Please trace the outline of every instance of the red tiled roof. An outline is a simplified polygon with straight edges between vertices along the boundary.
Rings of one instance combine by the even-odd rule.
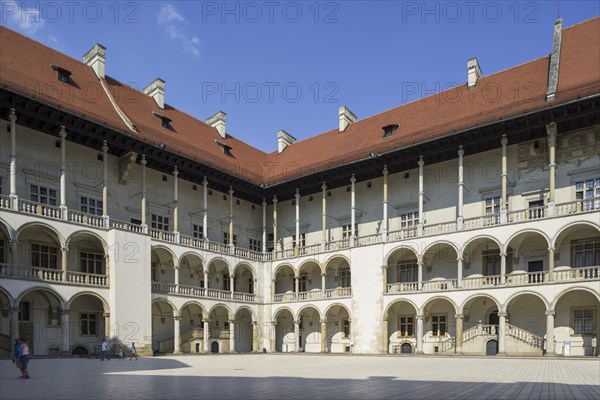
[[[167,105],[161,111],[152,98],[107,76],[105,82],[118,106],[136,127],[137,132],[132,132],[118,115],[91,68],[82,63],[4,27],[0,28],[0,83],[10,89],[38,99],[154,144],[164,143],[169,150],[204,164],[210,165],[257,184],[261,183],[272,184],[365,158],[372,152],[382,153],[445,136],[451,135],[455,132],[553,106],[600,92],[600,16],[563,30],[558,87],[555,101],[547,103],[545,99],[548,78],[549,58],[545,57],[481,78],[474,88],[468,89],[465,84],[355,122],[342,133],[335,129],[291,145],[281,154],[274,152],[267,154],[229,135],[223,141],[215,129],[205,123]],[[50,64],[69,70],[74,84],[66,85],[59,82]],[[153,112],[158,112],[171,120],[171,130],[164,128]],[[398,128],[391,137],[384,138],[382,127],[398,123]],[[231,156],[225,154],[215,140],[219,140],[231,147]],[[268,165],[278,165],[275,169],[264,167]]]

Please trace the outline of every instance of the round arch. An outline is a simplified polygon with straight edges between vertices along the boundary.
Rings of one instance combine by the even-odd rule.
[[[455,244],[449,241],[445,240],[438,240],[431,243],[424,248],[422,254],[421,253],[421,258],[430,250],[436,246],[443,245],[447,245],[452,248],[455,252],[458,257],[459,253],[459,250]]]
[[[342,254],[334,254],[325,260],[321,265],[322,272],[325,272],[330,262],[337,258],[340,258],[346,261],[351,268],[351,264],[352,266],[350,259],[346,256]]]
[[[501,248],[502,253],[503,252],[507,252],[508,250],[508,246],[510,245],[511,241],[515,239],[517,237],[524,234],[529,233],[537,234],[541,236],[546,240],[546,244],[550,247],[550,239],[547,235],[547,234],[540,230],[531,228],[528,228],[515,232],[509,237]]]
[[[100,295],[99,294],[92,291],[82,291],[84,292],[79,292],[73,295],[67,302],[67,309],[71,309],[71,307],[74,301],[78,298],[82,296],[89,295],[99,300],[103,306],[104,312],[110,312],[110,310],[108,302]]]
[[[256,321],[257,321],[256,314],[250,307],[243,305],[241,306],[235,310],[234,319],[238,320],[237,319],[237,316],[239,312],[244,310],[248,311],[250,315],[253,322]]]
[[[41,222],[33,221],[34,222],[29,222],[19,227],[15,234],[15,240],[20,240],[20,237],[23,233],[25,231],[32,227],[41,227],[50,231],[55,235],[55,238],[61,248],[65,248],[65,239],[63,235],[56,229],[50,225]]]
[[[67,249],[73,240],[78,238],[76,237],[81,235],[85,236],[88,235],[99,241],[104,251],[104,255],[109,255],[110,251],[109,247],[107,243],[101,236],[94,232],[89,230],[82,229],[72,233],[66,240],[65,244]]]
[[[317,265],[321,271],[322,273],[323,271],[323,265],[320,263],[315,259],[311,259],[303,261],[297,268],[297,273],[299,274],[305,266],[312,263]]]
[[[2,230],[7,236],[10,242],[15,240],[15,231],[10,224],[6,221],[0,218],[0,230]]]
[[[485,293],[477,293],[479,294],[474,294],[470,296],[461,303],[458,314],[464,313],[464,309],[467,304],[471,301],[478,298],[487,298],[493,301],[496,305],[499,312],[503,311],[502,304],[502,303],[493,296],[489,294]]]
[[[338,302],[331,304],[324,310],[323,315],[326,317],[328,313],[332,308],[336,307],[340,307],[346,310],[347,313],[351,320],[351,313],[347,306],[341,303],[336,303]]]
[[[201,309],[202,313],[202,317],[205,318],[205,316],[208,316],[206,309],[201,303],[195,300],[189,300],[182,305],[178,311],[179,316],[183,315],[183,310],[188,306],[193,305],[197,306]]]
[[[469,245],[478,240],[485,239],[489,240],[493,242],[497,245],[499,249],[502,249],[502,243],[494,237],[489,235],[484,234],[478,235],[477,235],[467,240],[463,245],[460,250],[463,255],[465,251]]]
[[[15,303],[15,299],[12,296],[5,288],[0,286],[0,293],[2,293],[8,299],[9,305],[8,303],[9,308],[10,308],[14,307]]]
[[[575,226],[582,225],[586,225],[599,231],[600,234],[600,225],[594,223],[589,221],[573,221],[559,229],[551,239],[550,238],[551,247],[555,248],[556,246],[556,242],[561,235],[571,228]]]
[[[219,261],[225,264],[230,275],[233,274],[231,265],[230,264],[225,258],[218,256],[210,259],[207,264],[207,270],[210,270],[210,268],[215,262],[219,262]]]
[[[500,310],[503,312],[507,312],[509,304],[517,298],[524,295],[531,295],[541,300],[547,311],[549,308],[549,304],[546,298],[541,294],[533,291],[527,290],[522,290],[509,296],[503,305],[502,309]]]
[[[402,302],[410,304],[414,309],[417,314],[419,313],[420,309],[413,301],[405,298],[400,298],[402,299],[397,299],[392,302],[385,308],[384,312],[384,316],[386,316],[389,314],[389,310],[395,305]]]
[[[168,304],[171,307],[172,311],[174,317],[178,317],[180,315],[178,309],[173,302],[165,298],[157,298],[152,300],[152,305],[156,304],[157,303],[164,303]]]
[[[154,245],[152,246],[151,247],[151,251],[163,250],[167,252],[171,257],[175,266],[179,266],[179,260],[178,258],[172,250],[166,246],[162,245]]]
[[[303,306],[302,306],[294,317],[297,322],[299,320],[302,313],[304,311],[310,308],[315,309],[321,321],[323,318],[323,316],[321,312],[316,305],[308,304]]]
[[[294,274],[294,276],[297,276],[298,272],[290,263],[284,263],[277,265],[277,266],[274,270],[273,274],[272,279],[276,279],[277,274],[281,271],[280,270],[286,267],[289,267],[292,271]]]
[[[200,259],[202,266],[206,265],[204,257],[200,254],[196,252],[192,251],[186,251],[186,252],[182,254],[179,258],[179,260],[180,262],[187,257],[194,257]]]
[[[403,244],[392,249],[385,255],[384,260],[384,265],[388,265],[390,257],[395,253],[400,250],[406,250],[412,252],[417,260],[417,261],[421,261],[421,257],[417,250],[417,249],[412,246],[407,246],[406,243]]]
[[[286,306],[283,306],[276,309],[273,315],[273,321],[276,321],[278,316],[279,316],[279,313],[284,311],[288,311],[292,317],[293,319],[294,317],[294,313],[290,308]]]
[[[245,262],[241,262],[235,265],[233,269],[233,274],[235,275],[239,267],[244,267],[244,266],[248,268],[252,274],[254,279],[256,279],[257,275],[255,268],[249,263],[244,261]]]
[[[424,311],[427,306],[433,302],[437,300],[444,300],[451,304],[454,308],[455,314],[458,314],[458,309],[456,303],[451,299],[445,296],[435,296],[426,300],[425,302],[419,310],[418,308],[418,313],[420,314],[424,314]]]
[[[576,286],[574,287],[568,288],[563,290],[558,294],[556,295],[554,299],[550,305],[550,310],[555,310],[555,308],[557,304],[563,296],[571,292],[576,291],[584,291],[589,293],[596,297],[596,298],[600,303],[600,294],[592,289],[586,287],[580,286]]]
[[[228,316],[228,318],[230,318],[234,315],[231,310],[226,304],[222,303],[217,303],[211,307],[208,313],[209,318],[213,311],[214,311],[218,308],[221,307],[227,310]]]
[[[35,286],[24,290],[24,291],[19,294],[16,299],[15,304],[20,304],[24,297],[30,293],[37,291],[41,291],[49,293],[55,297],[58,301],[60,303],[61,309],[66,309],[66,302],[64,298],[60,294],[54,290],[48,287],[39,286]]]

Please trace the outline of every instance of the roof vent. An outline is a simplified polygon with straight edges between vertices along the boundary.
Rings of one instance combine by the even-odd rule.
[[[220,111],[215,114],[207,119],[206,123],[216,129],[219,134],[221,138],[226,139],[226,112]]]
[[[482,77],[482,72],[477,59],[475,56],[474,58],[472,58],[467,61],[468,75],[468,88],[471,88],[475,86],[478,80],[478,79]]]
[[[105,78],[105,67],[106,47],[102,46],[101,44],[97,43],[83,56],[83,62],[87,65],[91,67],[95,73],[97,77],[101,78]]]
[[[278,153],[282,153],[285,149],[286,147],[295,143],[296,139],[291,135],[285,131],[281,130],[277,132],[278,140]]]
[[[392,136],[399,126],[399,124],[392,124],[382,127],[382,128],[384,132],[383,137],[388,137]]]
[[[164,109],[164,101],[165,81],[160,78],[156,78],[155,80],[144,88],[143,93],[153,98],[160,109]]]
[[[215,143],[221,147],[223,151],[224,154],[228,156],[232,156],[231,151],[232,147],[218,140],[215,140]]]
[[[339,109],[339,133],[344,132],[347,127],[352,123],[356,122],[357,118],[346,106],[341,106]]]

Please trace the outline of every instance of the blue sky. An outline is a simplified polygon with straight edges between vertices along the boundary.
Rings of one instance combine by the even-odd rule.
[[[476,55],[485,76],[550,53],[554,21],[558,14],[557,1],[524,2],[450,1],[431,2],[413,1],[227,1],[133,1],[17,2],[2,0],[1,23],[79,60],[96,41],[107,47],[106,74],[124,82],[142,88],[158,76],[166,81],[166,102],[202,120],[220,110],[227,112],[227,132],[269,153],[276,149],[276,132],[282,128],[300,140],[337,127],[339,106],[346,105],[361,119],[466,81],[466,60]],[[559,6],[566,27],[600,14],[600,1],[562,1]]]

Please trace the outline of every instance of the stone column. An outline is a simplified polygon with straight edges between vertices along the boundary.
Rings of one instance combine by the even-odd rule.
[[[327,326],[327,321],[328,320],[325,319],[321,320],[321,327],[320,325],[321,331],[321,353],[326,353],[327,351],[326,347],[327,345],[327,329],[326,324]]]
[[[555,198],[555,172],[556,166],[555,157],[556,143],[557,129],[556,124],[553,122],[545,126],[546,128],[548,137],[549,155],[549,192],[548,199],[547,203],[554,203],[556,199]]]
[[[500,255],[501,259],[500,268],[501,280],[501,284],[505,284],[506,282],[506,257],[507,255],[505,251],[501,251]]]
[[[421,290],[423,281],[423,261],[424,260],[420,259],[418,261],[418,290]]]
[[[235,287],[235,276],[236,275],[233,274],[229,275],[230,283],[230,292],[233,294]]]
[[[389,230],[388,211],[388,172],[387,165],[384,165],[383,174],[383,209],[382,232],[382,240],[385,241],[387,240],[387,234]]]
[[[548,250],[548,264],[549,268],[548,275],[548,280],[550,281],[554,281],[554,277],[555,257],[555,249],[551,246]]]
[[[388,265],[386,264],[384,264],[380,267],[382,267],[383,292],[384,294],[388,292],[388,286],[387,288],[388,282]]]
[[[62,219],[67,220],[68,218],[68,211],[66,201],[66,138],[67,134],[64,126],[61,126],[59,134],[61,147],[60,152],[61,156],[60,167],[60,205],[61,215]]]
[[[70,354],[70,340],[69,317],[69,310],[61,310],[61,354],[66,355]]]
[[[267,204],[265,199],[264,197],[261,206],[262,204],[262,252],[266,254],[267,248],[267,235],[266,216],[266,208]]]
[[[103,181],[102,188],[103,212],[103,216],[106,222],[109,216],[108,205],[108,147],[107,142],[105,139],[102,146],[103,162]],[[105,222],[105,227],[108,227],[108,223]]]
[[[271,283],[271,298],[273,302],[275,301],[276,287],[276,279],[274,278],[272,278]]]
[[[355,201],[356,197],[356,190],[355,186],[356,180],[354,173],[349,181],[351,181],[351,213],[350,242],[350,246],[354,246],[356,240],[355,235],[356,215],[356,205]]]
[[[10,129],[10,145],[9,143],[10,151],[9,158],[10,166],[9,164],[10,186],[10,194],[11,208],[14,210],[18,210],[18,198],[16,186],[17,174],[16,151],[16,123],[17,117],[14,108],[11,108],[9,113]]]
[[[207,353],[209,352],[209,343],[210,339],[209,332],[209,319],[203,319],[203,342],[204,352]]]
[[[208,224],[208,202],[207,198],[208,194],[208,182],[206,178],[204,176],[203,183],[203,238],[204,240],[208,240],[208,230],[207,232]]]
[[[61,263],[62,277],[62,281],[67,282],[68,280],[68,248],[66,247],[62,247],[61,250]]]
[[[233,236],[234,232],[233,217],[233,195],[234,191],[230,185],[229,194],[229,244],[230,246],[234,246]]]
[[[296,213],[295,226],[296,237],[295,238],[295,253],[296,257],[299,253],[300,243],[300,198],[299,189],[296,189],[295,198],[295,209]]]
[[[19,307],[13,307],[11,308],[10,309],[10,336],[11,342],[10,340],[11,346],[14,342],[14,338],[15,339],[19,338],[19,323],[18,321]]]
[[[295,293],[297,294],[299,291],[299,276],[295,276],[294,278],[295,284]]]
[[[383,320],[382,333],[382,353],[387,354],[389,353],[389,325],[388,314],[384,314]]]
[[[418,163],[419,169],[419,184],[418,201],[419,215],[418,232],[418,236],[423,236],[423,224],[424,218],[423,214],[424,206],[424,161],[422,155]]]
[[[300,326],[299,328],[300,322],[301,321],[297,320],[295,321],[294,322],[295,342],[295,352],[299,352],[301,351],[300,342]]]
[[[322,242],[323,244],[327,243],[327,223],[326,202],[326,194],[327,186],[325,182],[323,182],[322,189]]]
[[[464,152],[462,144],[458,151],[458,192],[457,225],[457,229],[462,231],[463,227],[463,211],[464,199],[463,201],[464,193]]]
[[[204,282],[204,289],[208,289],[209,285],[208,287],[209,279],[209,275],[208,270],[204,269],[203,268]]]
[[[278,245],[277,224],[277,196],[275,195],[273,199],[273,250],[275,254],[278,250]]]
[[[103,313],[104,329],[104,334],[105,338],[109,338],[112,337],[111,332],[110,317],[110,313],[106,312]]]
[[[174,316],[173,321],[174,319],[174,349],[173,353],[175,354],[179,354],[181,353],[180,338],[180,317],[178,316]]]
[[[235,351],[235,322],[237,322],[233,319],[231,319],[229,320],[230,340],[230,353],[234,353]]]
[[[463,327],[464,315],[462,314],[455,314],[456,324],[455,347],[455,352],[458,354],[462,354],[463,350]]]
[[[507,312],[499,312],[498,315],[499,319],[498,334],[498,355],[506,355],[506,330],[507,332],[506,324],[506,320]]]
[[[146,166],[147,162],[144,154],[142,154],[140,163],[141,165],[141,187],[142,185],[141,194],[141,221],[143,232],[146,233],[148,232],[147,218],[147,214],[146,205],[147,207],[146,198]]]
[[[507,211],[506,207],[507,203],[507,143],[508,143],[506,135],[503,135],[501,140],[502,148],[502,158],[501,162],[502,166],[501,185],[501,202],[500,207],[501,213],[500,218],[502,224],[507,222]]]
[[[179,293],[179,274],[180,266],[178,265],[174,265],[174,282],[176,290],[176,293]]]
[[[458,287],[462,287],[463,271],[463,257],[461,256],[460,255],[457,259],[457,285]]]
[[[423,323],[424,316],[422,315],[416,315],[417,328],[416,331],[416,353],[419,354],[423,354],[423,338],[424,334]]]
[[[174,183],[173,189],[174,191],[173,196],[174,202],[173,200],[174,207],[173,214],[174,228],[173,230],[177,240],[178,239],[179,233],[179,221],[178,198],[178,176],[179,172],[178,171],[177,166],[175,166],[173,171]]]
[[[322,291],[324,292],[326,289],[326,273],[321,273],[321,277]]]
[[[276,351],[276,329],[277,323],[276,321],[272,321],[271,324],[271,328],[270,335],[269,340],[270,338],[270,342],[269,344],[271,353]]]
[[[547,324],[546,331],[546,353],[545,355],[549,356],[553,356],[557,354],[555,354],[554,331],[554,322],[555,310],[547,310],[546,313],[547,319],[546,326]]]
[[[252,321],[252,352],[258,352],[259,350],[259,344],[258,329],[258,325],[257,321]]]

